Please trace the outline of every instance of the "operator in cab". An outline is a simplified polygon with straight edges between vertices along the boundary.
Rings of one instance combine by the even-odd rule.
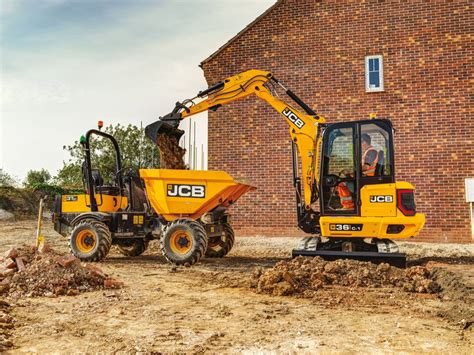
[[[361,137],[362,159],[362,176],[375,176],[375,172],[378,159],[378,152],[371,144],[371,136],[365,132]]]
[[[361,166],[361,172],[363,177],[375,176],[376,167],[378,160],[378,152],[371,144],[372,139],[370,135],[364,132],[361,137],[361,149],[362,153]],[[341,182],[336,189],[339,195],[341,204],[344,210],[353,210],[355,206],[354,205],[353,195],[354,193],[354,182]],[[347,177],[353,177],[353,172],[344,169],[343,174]]]

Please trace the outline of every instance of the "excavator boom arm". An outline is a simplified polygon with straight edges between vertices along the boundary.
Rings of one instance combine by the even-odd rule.
[[[180,121],[195,114],[209,110],[215,110],[224,105],[251,95],[255,95],[266,102],[282,115],[288,124],[292,143],[297,149],[301,164],[301,171],[303,175],[303,182],[298,177],[298,168],[294,161],[294,175],[299,207],[308,208],[315,200],[314,192],[317,185],[316,173],[317,165],[317,148],[318,124],[324,123],[325,119],[317,114],[291,91],[286,88],[269,72],[257,70],[250,70],[230,77],[197,94],[194,98],[177,103],[174,110],[153,124],[147,127],[147,135],[156,142],[158,132],[164,129],[170,131],[177,128]],[[279,85],[291,99],[304,109],[305,113],[272,94],[272,88],[275,84]],[[301,197],[300,185],[302,185],[304,194],[304,202]],[[183,134],[179,132],[178,137]],[[297,159],[294,154],[293,159]]]

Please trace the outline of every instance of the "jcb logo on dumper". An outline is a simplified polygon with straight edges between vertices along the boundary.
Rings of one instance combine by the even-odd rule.
[[[305,123],[291,110],[287,107],[282,111],[283,116],[284,115],[296,126],[301,129],[304,125]]]
[[[167,196],[172,197],[180,197],[201,198],[205,198],[205,185],[198,185],[176,184],[167,184]]]
[[[370,202],[373,203],[392,203],[393,201],[393,196],[389,195],[383,196],[385,195],[371,195],[370,198]]]

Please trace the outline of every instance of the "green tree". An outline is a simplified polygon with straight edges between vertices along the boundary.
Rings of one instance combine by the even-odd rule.
[[[0,187],[13,187],[18,185],[17,179],[11,175],[1,168],[0,169]]]
[[[80,188],[83,186],[82,177],[82,173],[81,164],[70,161],[68,163],[64,163],[62,168],[58,171],[57,175],[53,179],[55,184],[63,187]]]
[[[114,126],[112,125],[106,127],[104,131],[114,136],[119,145],[122,159],[122,165],[124,169],[129,168],[136,172],[141,168],[159,168],[160,154],[157,146],[144,136],[144,129],[133,125],[129,125],[125,126],[118,124]],[[93,136],[91,140],[91,160],[93,169],[98,169],[106,184],[114,183],[115,179],[115,152],[112,143],[107,139],[101,137]],[[72,145],[62,147],[70,153],[69,159],[58,172],[55,181],[59,186],[77,188],[82,186],[82,166],[84,159],[84,151],[82,146],[79,141],[75,141]]]
[[[47,184],[51,180],[51,176],[49,172],[45,169],[40,169],[42,170],[29,170],[27,173],[26,179],[24,183],[25,187],[35,187],[36,185]]]

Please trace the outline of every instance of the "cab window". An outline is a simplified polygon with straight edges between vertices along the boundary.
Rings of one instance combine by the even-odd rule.
[[[360,149],[361,155],[361,160],[360,165],[361,177],[379,177],[392,175],[392,167],[390,147],[390,134],[386,128],[374,123],[361,124],[361,145]]]
[[[336,129],[331,132],[329,137],[328,148],[326,151],[326,157],[328,170],[326,175],[339,175],[345,172],[353,174],[355,170],[353,148],[353,127],[348,127],[346,128],[342,128]]]

